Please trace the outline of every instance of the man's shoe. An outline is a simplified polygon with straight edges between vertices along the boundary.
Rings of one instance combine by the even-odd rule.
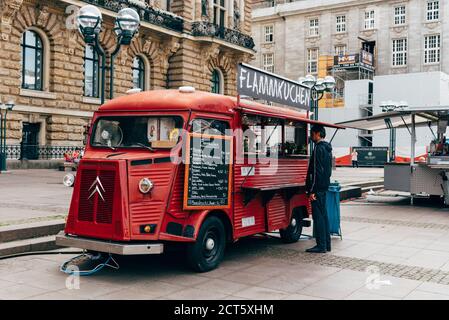
[[[306,250],[306,252],[311,253],[326,253],[326,250],[322,249],[317,246],[314,247]]]

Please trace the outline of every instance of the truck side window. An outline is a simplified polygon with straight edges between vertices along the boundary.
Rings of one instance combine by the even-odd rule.
[[[211,135],[227,135],[230,133],[226,131],[229,129],[229,123],[225,121],[213,119],[197,118],[192,121],[192,126],[191,131],[194,133],[204,134]]]
[[[287,121],[285,125],[285,139],[284,150],[286,156],[294,156],[307,155],[307,124],[305,123],[293,121]]]
[[[281,119],[265,117],[245,115],[242,120],[243,138],[243,148],[245,156],[251,156],[264,157],[282,154],[282,131],[283,125]]]

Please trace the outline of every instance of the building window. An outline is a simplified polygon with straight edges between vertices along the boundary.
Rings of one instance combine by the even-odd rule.
[[[87,97],[92,97],[99,98],[99,80],[100,68],[99,57],[93,46],[88,45],[85,47],[84,66],[84,95]]]
[[[43,56],[44,52],[41,37],[34,31],[28,30],[23,33],[21,45],[22,49],[22,88],[26,89],[37,90],[43,90]]]
[[[346,17],[345,15],[341,15],[336,17],[336,32],[338,33],[342,33],[346,32]]]
[[[364,28],[366,30],[370,30],[375,28],[375,10],[365,11]]]
[[[133,79],[133,88],[140,88],[143,92],[145,89],[145,66],[144,62],[142,58],[138,56],[134,58],[133,63],[132,71]]]
[[[406,66],[407,64],[407,39],[394,39],[392,43],[392,65],[395,66]]]
[[[424,47],[424,63],[427,64],[439,63],[440,61],[440,35],[432,35],[428,36],[425,36]]]
[[[406,7],[404,6],[399,6],[394,8],[394,25],[404,25],[406,22]]]
[[[310,74],[316,74],[318,71],[318,49],[316,48],[311,48],[313,49],[308,49],[307,54],[307,73]]]
[[[427,21],[435,21],[439,20],[439,1],[428,1],[427,4]]]
[[[272,43],[274,40],[274,26],[272,25],[266,25],[268,26],[264,26],[264,37],[265,43]]]
[[[346,45],[339,45],[335,46],[335,55],[338,56],[342,56],[346,55],[347,47]]]
[[[223,85],[222,76],[220,71],[216,69],[214,69],[212,73],[211,80],[211,92],[214,93],[219,94],[223,94]]]
[[[310,19],[309,22],[309,36],[318,36],[319,34],[319,20],[317,19]]]
[[[274,73],[274,54],[272,53],[265,53],[267,54],[263,54],[262,58],[263,68],[264,70],[269,72]]]
[[[217,25],[221,28],[224,28],[226,24],[225,25],[226,15],[226,7],[225,0],[213,0],[213,23]]]

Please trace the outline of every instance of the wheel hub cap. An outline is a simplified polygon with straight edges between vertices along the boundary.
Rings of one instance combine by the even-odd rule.
[[[296,227],[297,223],[296,219],[294,217],[291,222],[291,225],[292,227]]]
[[[207,238],[206,245],[206,249],[208,250],[212,250],[215,246],[215,241],[213,239],[209,238],[208,240]]]

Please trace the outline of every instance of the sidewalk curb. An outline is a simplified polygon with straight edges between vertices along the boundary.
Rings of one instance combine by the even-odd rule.
[[[41,251],[53,250],[59,248],[55,242],[55,235],[50,235],[50,236],[28,239],[8,242],[0,244],[0,257],[5,256],[22,253],[28,252]]]
[[[60,219],[58,220],[37,222],[33,223],[14,225],[0,227],[0,243],[10,242],[20,240],[30,239],[34,238],[43,237],[56,234],[63,230],[65,225],[65,221]]]

